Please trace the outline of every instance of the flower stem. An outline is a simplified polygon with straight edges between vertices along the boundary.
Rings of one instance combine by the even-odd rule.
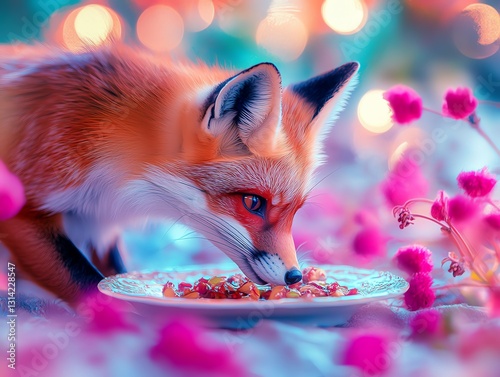
[[[481,100],[477,102],[479,102],[479,103],[492,106],[499,107],[500,107],[500,102],[493,101],[487,100]]]
[[[478,116],[474,114],[467,120],[463,120],[466,122],[474,129],[478,132],[481,137],[488,143],[499,157],[500,157],[500,150],[493,141],[484,131],[480,126],[480,120]]]
[[[430,217],[424,215],[416,214],[412,213],[412,216],[416,218],[420,218],[428,220],[433,222],[437,224],[442,228],[444,228],[449,231],[450,231],[450,228],[444,224]]]
[[[408,208],[411,204],[418,203],[426,203],[433,204],[434,202],[435,201],[425,198],[414,198],[405,202],[402,206],[403,207]]]
[[[495,203],[493,200],[489,199],[487,201],[488,205],[489,204],[495,208],[496,209],[500,211],[500,207],[496,204]]]
[[[456,236],[467,252],[469,254],[471,267],[481,279],[485,282],[489,281],[488,280],[485,274],[483,267],[487,267],[482,259],[476,258],[479,252],[470,250],[472,249],[468,242],[452,224],[448,223],[449,226],[453,234]],[[460,247],[458,251],[463,251]],[[480,262],[479,265],[475,262]]]
[[[487,286],[483,284],[481,284],[470,282],[463,282],[465,283],[460,282],[460,283],[441,285],[443,286],[434,286],[432,287],[436,290],[444,289],[457,288],[462,288],[466,287],[473,288],[487,288]]]
[[[444,117],[444,115],[442,113],[435,110],[424,107],[423,106],[423,110],[424,110],[431,113],[439,116]]]
[[[476,129],[476,131],[484,138],[487,143],[491,146],[498,156],[500,156],[500,150],[495,144],[489,136],[478,126],[474,128]]]

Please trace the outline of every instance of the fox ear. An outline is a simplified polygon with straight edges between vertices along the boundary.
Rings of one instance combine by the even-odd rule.
[[[249,152],[259,155],[264,155],[272,153],[278,136],[281,114],[281,77],[276,67],[270,63],[263,63],[254,66],[236,75],[219,85],[214,91],[207,101],[212,102],[207,107],[203,124],[207,132],[220,139],[220,151],[225,154],[245,154]]]
[[[357,82],[356,74],[359,68],[359,63],[355,62],[349,62],[333,70],[300,83],[292,85],[289,88],[311,106],[313,110],[312,118],[305,131],[308,136],[321,139],[328,132],[329,128],[337,117],[339,112],[343,109],[346,100]]]

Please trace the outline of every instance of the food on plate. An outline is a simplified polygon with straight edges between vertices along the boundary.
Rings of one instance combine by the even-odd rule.
[[[356,288],[349,289],[345,286],[341,286],[338,282],[327,282],[327,277],[325,271],[317,267],[307,267],[302,271],[303,277],[303,281],[287,286],[259,286],[242,274],[236,274],[228,277],[224,276],[215,276],[208,279],[204,277],[200,278],[193,284],[186,282],[181,282],[176,286],[171,282],[167,282],[163,288],[163,297],[181,297],[187,299],[233,299],[256,300],[273,300],[285,298],[294,298],[335,297],[354,295],[358,293]]]

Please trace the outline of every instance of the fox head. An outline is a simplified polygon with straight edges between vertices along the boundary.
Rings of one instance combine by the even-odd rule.
[[[199,204],[200,211],[191,215],[189,223],[234,260],[245,274],[257,283],[292,284],[302,279],[291,231],[294,215],[304,203],[312,187],[313,172],[322,161],[322,142],[334,117],[341,107],[354,83],[354,78],[359,66],[355,61],[308,80],[282,89],[280,73],[274,65],[269,63],[258,64],[224,81],[204,94],[200,102],[201,109],[192,121],[198,129],[183,141],[191,144],[183,149],[186,159],[193,162],[184,174],[188,180],[203,193],[203,202]]]
[[[162,183],[178,192],[169,199],[181,213],[179,220],[194,228],[229,256],[247,276],[257,283],[290,284],[300,281],[302,277],[291,232],[294,215],[304,203],[312,187],[313,172],[322,161],[322,142],[333,120],[348,95],[359,63],[351,62],[309,80],[282,88],[280,74],[275,66],[269,63],[258,64],[223,81],[198,94],[198,102],[185,109],[181,121],[183,130],[182,145],[183,162],[169,169],[176,182]]]

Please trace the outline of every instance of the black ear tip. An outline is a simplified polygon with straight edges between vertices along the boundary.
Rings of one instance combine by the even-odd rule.
[[[300,83],[291,86],[291,90],[300,96],[315,107],[315,111],[313,118],[318,114],[325,104],[328,101],[332,98],[341,90],[357,71],[360,66],[358,62],[348,62],[330,71]]]
[[[346,75],[351,75],[355,73],[359,70],[360,66],[359,62],[354,61],[345,64],[339,67],[338,69],[344,71]]]
[[[250,68],[250,69],[258,67],[263,67],[273,69],[279,76],[280,74],[280,73],[276,65],[270,62],[264,62],[257,64]]]

